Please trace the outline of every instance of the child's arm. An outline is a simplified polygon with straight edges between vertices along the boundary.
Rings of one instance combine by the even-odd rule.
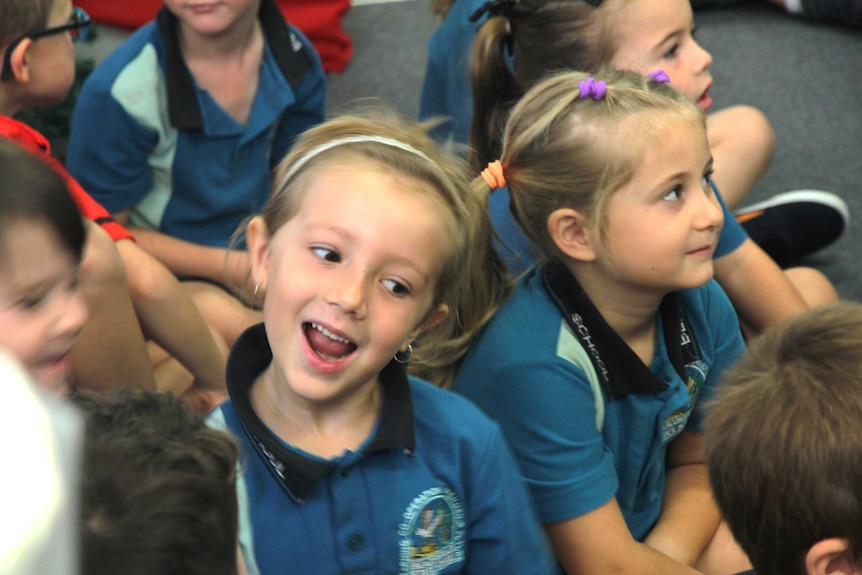
[[[667,464],[668,468],[661,514],[657,523],[645,540],[646,544],[687,565],[694,565],[714,536],[720,521],[720,515],[713,499],[704,458],[702,443],[702,434],[691,431],[684,431],[668,445]]]
[[[558,559],[569,575],[611,575],[615,574],[636,575],[693,575],[697,573],[694,569],[669,557],[647,545],[633,539],[615,498],[600,507],[576,518],[544,526]]]
[[[759,333],[769,325],[787,317],[800,313],[808,308],[806,302],[778,265],[750,239],[747,239],[736,249],[714,261],[715,278],[725,291],[735,308],[743,323]]]
[[[145,334],[168,352],[190,371],[200,389],[226,395],[225,373],[226,361],[226,350],[220,349],[203,317],[175,277],[163,266],[130,240],[119,240],[116,245],[125,264],[127,280],[135,309]]]
[[[174,274],[179,277],[192,278],[203,278],[214,282],[238,294],[251,294],[254,288],[246,285],[250,280],[248,254],[244,251],[226,249],[196,244],[166,235],[160,232],[129,225],[128,220],[129,211],[115,214],[115,218],[133,233],[139,246],[146,252],[159,261]]]
[[[501,433],[496,428],[489,436],[484,454],[473,454],[469,458],[471,468],[464,473],[475,478],[467,491],[471,520],[468,527],[470,538],[464,572],[479,574],[493,573],[500,575],[555,575],[558,570],[526,486],[520,477],[517,467]],[[475,437],[485,428],[484,421],[469,423]]]

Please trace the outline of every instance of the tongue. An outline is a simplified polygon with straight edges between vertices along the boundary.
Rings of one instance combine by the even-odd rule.
[[[351,343],[344,343],[331,339],[316,329],[308,327],[307,336],[313,350],[319,354],[329,356],[335,358],[339,358],[348,354],[355,349],[355,345]]]

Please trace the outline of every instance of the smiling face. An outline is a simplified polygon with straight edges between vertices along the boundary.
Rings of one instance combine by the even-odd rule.
[[[0,264],[0,345],[10,350],[22,363],[37,383],[52,392],[61,394],[68,390],[68,370],[70,366],[70,353],[87,319],[86,306],[77,286],[77,267],[73,257],[63,246],[51,228],[42,221],[11,224],[2,234],[2,260]]]
[[[315,169],[298,193],[304,194],[296,213],[268,238],[262,218],[255,219],[250,226],[249,239],[255,281],[267,288],[263,308],[264,320],[274,359],[268,370],[280,389],[305,405],[332,405],[347,401],[360,391],[377,385],[379,373],[398,350],[404,348],[423,329],[443,319],[448,311],[444,305],[434,305],[436,284],[449,254],[450,237],[454,234],[451,212],[429,185],[369,162],[348,161]]]
[[[630,286],[639,291],[645,289],[664,293],[703,285],[713,277],[712,257],[723,220],[722,211],[709,183],[712,161],[703,125],[689,116],[685,118],[665,113],[665,118],[652,122],[658,131],[649,138],[649,144],[641,145],[640,161],[631,180],[609,198],[605,218],[604,254],[600,261],[606,276],[619,285]],[[644,135],[632,134],[626,139],[646,141]],[[631,118],[633,122],[644,121],[643,116]]]
[[[623,0],[615,13],[612,24],[618,41],[617,50],[609,64],[615,68],[635,71],[645,75],[657,69],[662,69],[668,74],[671,84],[678,88],[704,112],[712,106],[712,100],[708,93],[712,80],[709,70],[713,58],[693,38],[693,18],[689,0]]]

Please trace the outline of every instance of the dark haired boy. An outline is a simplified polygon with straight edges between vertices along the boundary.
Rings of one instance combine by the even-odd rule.
[[[747,554],[757,575],[836,575],[862,572],[862,377],[862,304],[845,302],[817,308],[772,327],[751,343],[744,357],[727,373],[707,416],[705,427],[705,450],[714,496],[730,529]]]
[[[85,427],[81,468],[81,499],[80,506],[82,575],[236,575],[238,571],[237,539],[238,517],[235,481],[238,447],[230,435],[206,426],[201,417],[175,396],[133,388],[121,388],[108,396],[86,393],[74,394],[69,400],[83,412]]]

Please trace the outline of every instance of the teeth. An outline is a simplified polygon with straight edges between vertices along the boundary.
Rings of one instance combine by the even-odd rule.
[[[344,338],[332,333],[324,327],[318,324],[312,322],[311,325],[312,327],[331,339],[338,342],[347,344],[351,343],[349,339]]]

